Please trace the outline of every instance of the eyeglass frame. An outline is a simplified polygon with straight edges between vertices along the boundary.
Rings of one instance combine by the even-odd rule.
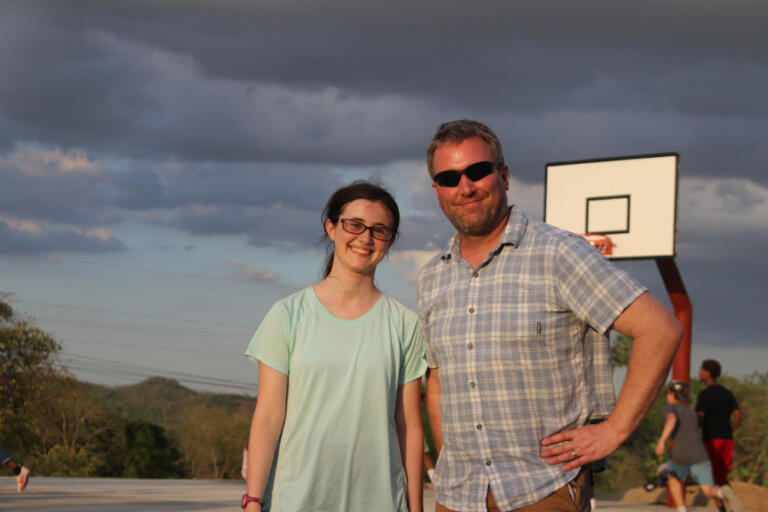
[[[342,230],[350,234],[358,235],[362,235],[366,230],[370,230],[371,237],[379,241],[388,242],[393,240],[395,236],[391,229],[385,226],[376,225],[372,226],[368,226],[360,220],[347,218],[348,219],[339,219],[338,222],[342,224]],[[351,231],[346,224],[348,222],[352,222],[360,224],[364,228],[358,232]],[[375,231],[376,229],[381,230],[385,230],[389,235],[387,239],[376,236]]]
[[[445,170],[435,174],[432,178],[433,182],[442,187],[449,188],[456,188],[460,183],[462,175],[466,176],[471,182],[476,182],[493,173],[496,169],[496,163],[489,161],[481,161],[470,164],[461,171],[451,169]],[[450,176],[458,176],[454,185],[441,182],[440,176],[447,178]],[[479,172],[483,174],[476,177],[472,176]],[[471,174],[466,174],[468,170]]]

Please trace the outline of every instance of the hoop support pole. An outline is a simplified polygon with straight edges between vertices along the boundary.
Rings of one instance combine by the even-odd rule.
[[[683,328],[683,337],[673,362],[672,373],[672,379],[682,381],[690,386],[690,363],[692,320],[692,305],[673,257],[667,258],[657,258],[656,263],[673,307],[675,316]],[[671,496],[668,492],[667,503],[667,508],[676,508]],[[685,496],[685,482],[683,482],[683,496]],[[670,439],[670,451],[673,443]]]
[[[672,373],[672,378],[690,384],[690,364],[692,321],[692,306],[674,258],[657,258],[656,263],[673,307],[675,316],[682,326],[684,331],[681,342],[673,362]]]

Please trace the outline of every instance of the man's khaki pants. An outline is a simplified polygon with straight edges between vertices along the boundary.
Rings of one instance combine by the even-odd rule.
[[[590,499],[593,493],[592,473],[589,469],[582,468],[578,476],[572,481],[550,495],[538,502],[515,510],[521,512],[590,512]],[[486,503],[488,512],[502,512],[497,506],[489,486]],[[440,503],[436,503],[435,512],[461,512],[444,507]]]

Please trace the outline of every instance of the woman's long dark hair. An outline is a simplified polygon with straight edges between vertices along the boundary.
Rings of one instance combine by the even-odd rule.
[[[339,217],[347,204],[359,199],[382,203],[391,213],[393,221],[391,228],[393,233],[393,238],[390,243],[390,247],[397,238],[400,219],[399,209],[396,202],[391,194],[381,186],[367,181],[359,180],[337,190],[330,197],[322,213],[323,232],[326,238],[325,225],[328,219],[335,225],[339,222]],[[327,277],[332,270],[334,255],[333,244],[329,242],[327,259],[324,267],[323,278]]]

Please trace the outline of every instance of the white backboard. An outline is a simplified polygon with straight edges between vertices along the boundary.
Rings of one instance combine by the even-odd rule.
[[[546,167],[545,181],[544,222],[579,234],[594,233],[608,235],[614,244],[610,259],[635,259],[676,256],[678,166],[679,156],[675,153],[668,153],[572,162],[549,163]]]

